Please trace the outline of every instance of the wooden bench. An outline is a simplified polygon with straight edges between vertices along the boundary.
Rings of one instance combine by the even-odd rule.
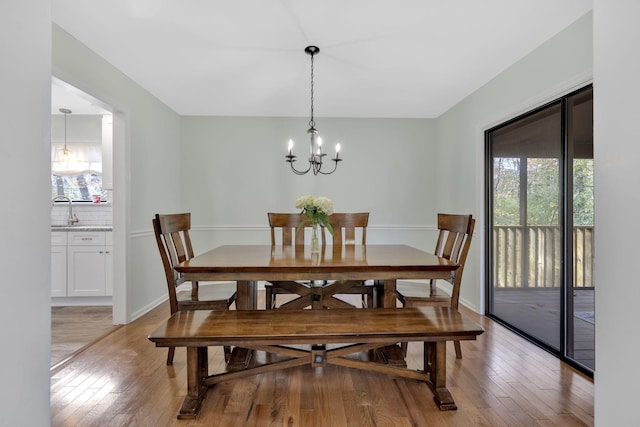
[[[148,336],[159,347],[187,347],[187,395],[178,414],[179,419],[196,417],[208,388],[218,383],[270,371],[298,366],[309,363],[313,366],[337,365],[394,375],[424,381],[433,392],[435,402],[441,410],[456,410],[456,405],[446,386],[446,340],[472,340],[484,332],[482,328],[456,311],[446,307],[418,307],[408,308],[300,310],[178,311]],[[280,360],[240,370],[209,375],[207,346],[231,346],[274,353],[285,356]],[[418,371],[377,362],[344,357],[350,354],[405,342],[424,342],[424,370]],[[287,347],[287,345],[311,345],[309,350]],[[328,344],[345,344],[328,350]]]

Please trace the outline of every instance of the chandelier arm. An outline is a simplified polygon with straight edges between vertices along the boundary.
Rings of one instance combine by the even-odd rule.
[[[342,159],[335,159],[335,158],[331,160],[334,161],[334,167],[331,171],[327,172],[324,172],[320,170],[318,170],[319,173],[323,175],[327,175],[331,174],[337,170],[338,162],[342,161]]]
[[[293,162],[289,162],[290,164],[291,170],[297,175],[303,175],[307,173],[308,173],[311,168],[311,164],[310,162],[309,168],[303,171],[300,171],[295,168],[293,164]]]

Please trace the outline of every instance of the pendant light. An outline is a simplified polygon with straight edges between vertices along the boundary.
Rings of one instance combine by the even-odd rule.
[[[64,114],[64,147],[60,150],[60,154],[58,158],[60,162],[64,164],[64,168],[67,169],[69,163],[73,158],[73,154],[71,150],[67,146],[67,115],[72,113],[71,109],[61,108],[60,107],[59,111]]]

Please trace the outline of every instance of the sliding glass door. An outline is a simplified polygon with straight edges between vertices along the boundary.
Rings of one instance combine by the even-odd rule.
[[[503,323],[551,351],[588,371],[593,369],[593,285],[592,281],[593,199],[592,88],[586,88],[492,129],[486,133],[487,144],[488,244],[488,315]]]

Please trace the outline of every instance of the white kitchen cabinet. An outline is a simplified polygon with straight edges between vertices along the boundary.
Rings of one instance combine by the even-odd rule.
[[[51,232],[51,297],[63,297],[67,295],[67,232]]]
[[[66,276],[64,294],[61,288],[52,293],[52,296],[85,297],[91,297],[112,296],[113,292],[112,275],[112,257],[111,253],[112,247],[111,232],[97,231],[68,231],[66,235],[66,264],[65,268]],[[54,249],[52,244],[52,258]]]

